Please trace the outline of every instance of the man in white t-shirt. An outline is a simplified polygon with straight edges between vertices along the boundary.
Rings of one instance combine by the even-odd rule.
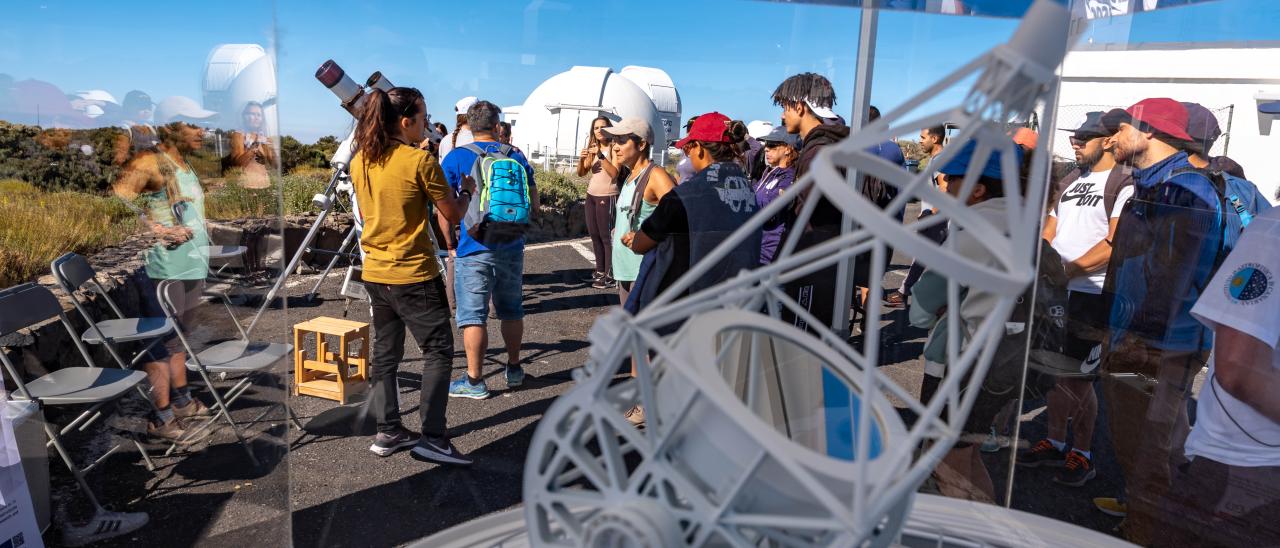
[[[1190,461],[1175,470],[1171,489],[1162,509],[1168,546],[1280,546],[1280,436],[1280,296],[1276,290],[1280,268],[1280,208],[1271,208],[1251,221],[1190,312],[1194,317],[1214,331],[1214,348],[1196,408],[1196,421],[1185,443],[1185,454]]]
[[[1047,395],[1047,436],[1019,454],[1017,464],[1028,467],[1049,466],[1062,468],[1053,481],[1078,488],[1096,475],[1091,458],[1091,444],[1098,408],[1093,372],[1100,363],[1103,337],[1109,310],[1102,295],[1111,245],[1121,210],[1134,191],[1132,169],[1116,163],[1109,131],[1101,124],[1103,112],[1090,112],[1081,126],[1072,130],[1070,139],[1078,167],[1056,184],[1058,197],[1046,220],[1042,235],[1061,256],[1068,277],[1068,323],[1066,353],[1070,358],[1080,360],[1079,376],[1059,377]],[[1069,419],[1072,425],[1072,437],[1069,450],[1066,433]]]

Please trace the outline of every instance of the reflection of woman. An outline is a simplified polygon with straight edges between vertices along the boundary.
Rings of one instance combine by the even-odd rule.
[[[244,187],[257,189],[269,187],[270,182],[268,174],[269,168],[275,164],[275,152],[272,144],[265,131],[264,112],[262,104],[250,101],[242,111],[243,130],[231,132],[230,154],[224,161],[224,168],[237,168],[241,170],[240,183]]]
[[[611,230],[614,223],[614,209],[619,190],[614,182],[618,174],[616,160],[603,130],[613,124],[606,116],[599,116],[593,122],[586,148],[582,150],[577,167],[578,177],[591,173],[587,188],[586,213],[587,228],[592,241],[595,259],[595,270],[593,274],[593,287],[603,290],[614,285],[611,255]]]
[[[143,286],[144,315],[154,317],[163,316],[155,291],[156,282],[163,280],[181,280],[182,294],[174,305],[182,325],[190,327],[195,306],[199,303],[208,267],[206,248],[210,241],[204,223],[204,194],[196,174],[184,158],[203,144],[203,129],[180,121],[156,128],[159,140],[157,151],[138,155],[127,164],[114,187],[117,194],[128,201],[140,196],[145,205],[144,219],[151,232],[161,240],[146,253],[146,280],[154,282]],[[152,386],[151,397],[158,413],[147,429],[151,435],[172,441],[187,442],[179,419],[208,415],[208,408],[190,396],[186,375],[186,354],[176,336],[172,334],[150,351],[153,361],[144,365]]]

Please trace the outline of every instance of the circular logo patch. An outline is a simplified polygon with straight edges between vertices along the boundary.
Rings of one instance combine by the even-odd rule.
[[[1273,289],[1274,283],[1274,276],[1265,266],[1254,263],[1246,263],[1237,268],[1227,282],[1225,290],[1229,299],[1236,303],[1249,305],[1254,304],[1269,296]]]

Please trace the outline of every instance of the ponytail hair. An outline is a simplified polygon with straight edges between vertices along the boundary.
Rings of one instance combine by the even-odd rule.
[[[388,91],[374,88],[364,97],[357,121],[355,147],[357,153],[362,154],[365,162],[379,163],[383,161],[392,148],[399,131],[400,119],[418,115],[418,102],[424,98],[417,88],[395,87]]]
[[[726,124],[726,128],[723,134],[724,142],[713,142],[699,141],[700,145],[712,157],[715,162],[726,162],[735,161],[744,164],[744,156],[748,147],[746,141],[748,134],[746,126],[741,120],[732,120]]]

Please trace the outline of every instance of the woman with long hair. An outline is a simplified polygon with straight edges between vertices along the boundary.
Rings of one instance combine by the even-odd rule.
[[[611,251],[613,276],[617,283],[621,304],[625,305],[640,269],[641,255],[630,250],[622,242],[640,226],[656,208],[663,197],[675,187],[675,182],[665,170],[654,165],[649,158],[654,136],[651,127],[645,120],[638,118],[625,118],[617,126],[607,127],[602,130],[612,144],[612,154],[619,168],[626,167],[630,174],[615,199],[615,221],[612,234]]]
[[[242,111],[242,129],[231,133],[230,140],[230,152],[223,162],[224,169],[239,168],[239,183],[246,188],[260,189],[270,187],[269,171],[275,164],[275,149],[265,130],[265,118],[263,106],[259,102],[249,101]]]
[[[595,259],[595,269],[592,276],[593,288],[606,289],[615,285],[611,256],[611,232],[614,222],[614,211],[619,190],[615,182],[619,173],[613,150],[603,130],[614,125],[608,117],[602,115],[593,120],[586,147],[582,149],[577,167],[577,173],[579,177],[591,174],[588,182],[585,214],[588,232],[591,238]]]
[[[349,170],[365,222],[360,244],[365,254],[362,276],[371,302],[374,337],[372,352],[369,404],[377,422],[377,433],[370,450],[383,458],[409,446],[415,455],[441,464],[468,465],[472,462],[453,447],[446,434],[446,408],[454,348],[449,308],[429,230],[429,201],[445,219],[455,224],[462,218],[476,186],[470,181],[455,195],[450,188],[435,156],[414,146],[423,139],[426,127],[426,107],[422,94],[415,88],[397,87],[387,91],[373,89],[367,97],[357,119],[355,152]],[[420,398],[421,436],[407,430],[400,422],[396,376],[403,355],[406,327],[417,341],[424,359]]]

